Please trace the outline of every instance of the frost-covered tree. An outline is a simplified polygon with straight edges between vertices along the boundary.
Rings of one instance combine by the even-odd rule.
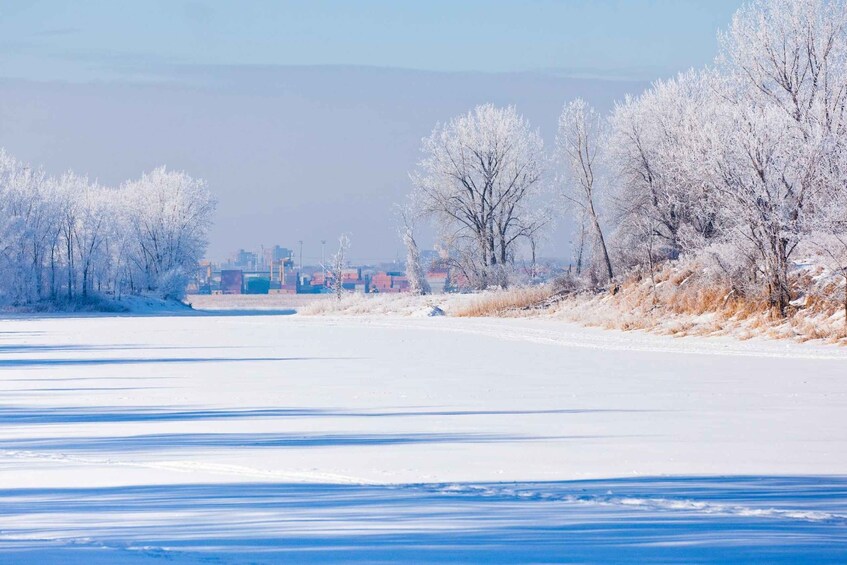
[[[648,236],[657,258],[676,259],[682,252],[699,249],[717,233],[717,207],[701,177],[703,150],[697,144],[700,132],[717,114],[713,110],[715,74],[690,71],[668,81],[659,81],[637,98],[628,97],[616,107],[611,118],[611,132],[608,150],[611,168],[617,183],[616,202],[619,216],[616,240],[624,254]],[[644,234],[644,226],[651,226],[651,232]]]
[[[181,298],[186,285],[204,252],[212,214],[215,208],[215,203],[204,181],[193,178],[183,172],[168,171],[164,166],[143,175],[139,180],[126,183],[121,190],[128,203],[128,226],[132,234],[129,260],[138,278],[133,282],[146,290],[159,292],[164,297]]]
[[[67,279],[66,289],[68,302],[72,300],[75,286],[75,268],[74,261],[76,253],[75,247],[77,223],[78,193],[82,192],[84,186],[89,181],[70,172],[62,176],[58,181],[58,189],[57,194],[60,206],[59,227],[59,232],[64,253],[65,267]]]
[[[0,222],[0,249],[2,253],[0,275],[2,282],[2,293],[6,300],[16,303],[34,302],[42,298],[44,290],[45,263],[50,254],[58,212],[54,195],[55,184],[41,170],[33,169],[0,150]]]
[[[77,214],[78,221],[74,236],[77,258],[75,262],[78,273],[78,284],[82,298],[87,298],[93,290],[100,287],[103,275],[107,272],[111,259],[108,254],[107,239],[113,234],[117,218],[113,215],[114,203],[113,191],[93,183],[86,182],[81,193],[77,197],[78,201]]]
[[[726,73],[738,81],[743,90],[743,101],[747,103],[771,104],[797,124],[807,139],[813,138],[816,127],[827,133],[843,131],[847,96],[844,85],[847,62],[847,4],[841,0],[753,0],[735,12],[729,31],[721,35],[721,53],[719,60]]]
[[[727,88],[722,94],[725,103],[726,129],[716,132],[710,145],[719,148],[715,162],[719,178],[715,185],[725,209],[741,219],[735,232],[750,241],[758,253],[771,304],[783,315],[791,298],[788,276],[791,255],[813,230],[823,199],[835,189],[843,189],[844,176],[839,169],[837,148],[847,129],[847,3],[829,0],[772,0],[752,2],[738,11],[728,32],[722,38],[721,62],[727,77]]]
[[[605,119],[583,100],[578,98],[566,104],[560,117],[557,139],[557,145],[560,156],[565,162],[567,173],[564,196],[578,211],[577,216],[582,229],[587,218],[592,234],[601,258],[607,280],[612,280],[614,276],[612,264],[597,210],[597,204],[601,192],[604,188],[600,173],[600,151],[605,147],[606,135]],[[582,242],[580,242],[578,265],[582,266]]]
[[[406,206],[401,206],[399,212],[401,220],[400,232],[406,249],[406,273],[409,283],[410,292],[414,294],[422,295],[431,294],[431,289],[426,276],[426,270],[422,264],[418,245],[415,236],[415,229],[417,221],[417,214],[415,205],[408,205]]]
[[[350,247],[350,237],[346,234],[342,234],[339,238],[339,246],[337,251],[333,256],[331,262],[331,271],[333,278],[333,287],[337,300],[341,300],[344,292],[343,283],[343,278],[344,270],[347,264],[347,253]]]
[[[54,179],[0,151],[0,301],[16,304],[29,304],[45,300],[73,303],[89,301],[94,293],[155,292],[167,297],[181,297],[187,279],[205,250],[205,238],[214,204],[204,184],[181,173],[172,173],[159,169],[118,190],[102,186],[70,171]]]
[[[423,156],[412,178],[415,187],[414,198],[420,204],[422,213],[434,218],[439,228],[442,241],[450,251],[450,259],[474,286],[483,288],[491,284],[506,285],[508,272],[519,241],[529,235],[531,212],[540,208],[538,200],[543,196],[542,177],[544,158],[542,138],[513,107],[499,108],[488,103],[437,127],[422,143]]]
[[[719,263],[729,272],[737,272],[737,266],[750,263],[752,279],[761,283],[774,310],[784,315],[793,296],[789,276],[793,254],[818,233],[835,230],[825,211],[847,185],[842,157],[847,126],[847,3],[831,0],[756,0],[739,9],[728,32],[721,37],[721,53],[716,70],[687,72],[672,80],[658,82],[642,95],[618,105],[613,115],[610,154],[619,180],[617,197],[620,213],[615,242],[618,253],[636,263],[643,254],[635,251],[647,241],[652,251],[649,259],[674,259],[684,252],[697,252],[708,247],[724,255]]]
[[[843,282],[842,304],[845,318],[844,322],[847,327],[847,136],[841,135],[831,149],[833,157],[829,164],[830,179],[826,183],[826,193],[822,196],[820,205],[816,211],[812,246],[823,258],[824,262]]]

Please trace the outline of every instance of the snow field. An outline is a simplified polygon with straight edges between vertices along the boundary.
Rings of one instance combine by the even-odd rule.
[[[587,560],[738,559],[755,555],[779,562],[809,555],[836,562],[845,555],[847,518],[847,432],[842,424],[847,403],[847,350],[775,341],[681,338],[588,329],[554,320],[242,315],[11,318],[0,322],[0,479],[0,561],[142,561],[164,556],[182,563],[214,557],[226,562],[330,561],[347,560],[506,562]]]

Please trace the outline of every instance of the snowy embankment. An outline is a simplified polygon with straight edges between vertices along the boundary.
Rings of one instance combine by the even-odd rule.
[[[23,306],[13,306],[7,305],[0,308],[0,315],[28,317],[33,315],[40,316],[48,315],[69,316],[75,316],[88,314],[95,315],[113,315],[118,314],[141,315],[172,315],[191,314],[193,311],[191,305],[175,299],[163,299],[155,296],[137,295],[125,295],[118,297],[95,295],[86,299],[76,299],[70,302],[54,301],[39,302]]]
[[[0,562],[144,562],[165,557],[173,562],[388,561],[403,562],[656,561],[842,561],[847,553],[847,377],[847,350],[780,341],[680,338],[586,328],[556,320],[371,317],[246,316],[228,315],[19,318],[0,320]]]
[[[328,297],[308,302],[296,310],[304,315],[355,316],[367,315],[426,316],[436,307],[451,317],[546,318],[578,323],[586,326],[620,330],[641,330],[662,335],[689,336],[729,336],[738,339],[764,338],[847,344],[847,325],[845,321],[843,276],[835,276],[824,268],[812,263],[798,265],[793,275],[798,287],[804,289],[793,302],[787,317],[777,317],[762,301],[741,296],[736,290],[722,285],[706,273],[698,272],[695,265],[683,263],[662,267],[653,275],[633,275],[611,292],[604,290],[562,292],[552,285],[495,290],[472,294],[449,294],[414,296],[406,294],[384,295],[348,295],[339,301]]]
[[[693,261],[662,266],[652,276],[644,273],[632,276],[618,287],[616,292],[587,292],[558,296],[546,301],[545,307],[521,311],[500,312],[500,315],[541,315],[597,327],[625,330],[643,330],[666,335],[687,336],[730,336],[738,339],[765,338],[799,341],[814,341],[833,344],[847,344],[847,325],[845,321],[845,293],[843,277],[812,261],[795,264],[791,275],[794,299],[785,317],[775,315],[763,298],[741,292]]]

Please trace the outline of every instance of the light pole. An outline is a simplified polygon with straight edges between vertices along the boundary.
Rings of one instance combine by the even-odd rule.
[[[321,240],[321,264],[324,271],[325,273],[325,248],[326,240]]]

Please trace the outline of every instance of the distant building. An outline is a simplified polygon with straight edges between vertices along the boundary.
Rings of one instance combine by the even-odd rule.
[[[402,275],[403,276],[398,276],[392,277],[392,288],[399,292],[408,292],[410,289],[410,284],[406,276]]]
[[[362,280],[360,268],[347,268],[342,270],[342,283],[354,283],[358,282]]]
[[[375,293],[394,293],[407,292],[409,289],[409,283],[405,273],[393,271],[389,272],[379,272],[371,276],[368,288],[368,292]]]
[[[273,260],[267,267],[272,282],[275,281],[283,285],[295,282],[296,275],[292,272],[294,267],[293,259],[289,257]]]
[[[235,253],[227,264],[231,269],[238,269],[246,271],[255,271],[258,266],[258,257],[256,253],[240,249]]]
[[[371,278],[370,285],[370,292],[383,292],[388,291],[391,287],[391,276],[383,272],[374,274]]]
[[[268,294],[270,287],[270,278],[265,276],[252,275],[246,278],[244,286],[244,294]]]
[[[221,275],[220,292],[223,294],[243,294],[243,271],[234,269],[221,270]]]
[[[445,287],[448,282],[448,271],[445,267],[444,269],[430,270],[426,275],[426,279],[433,293],[438,294],[445,292]]]
[[[263,258],[263,266],[267,266],[276,264],[282,260],[291,259],[293,255],[293,251],[287,248],[282,247],[278,245],[273,245],[275,246],[263,250],[264,257]]]

